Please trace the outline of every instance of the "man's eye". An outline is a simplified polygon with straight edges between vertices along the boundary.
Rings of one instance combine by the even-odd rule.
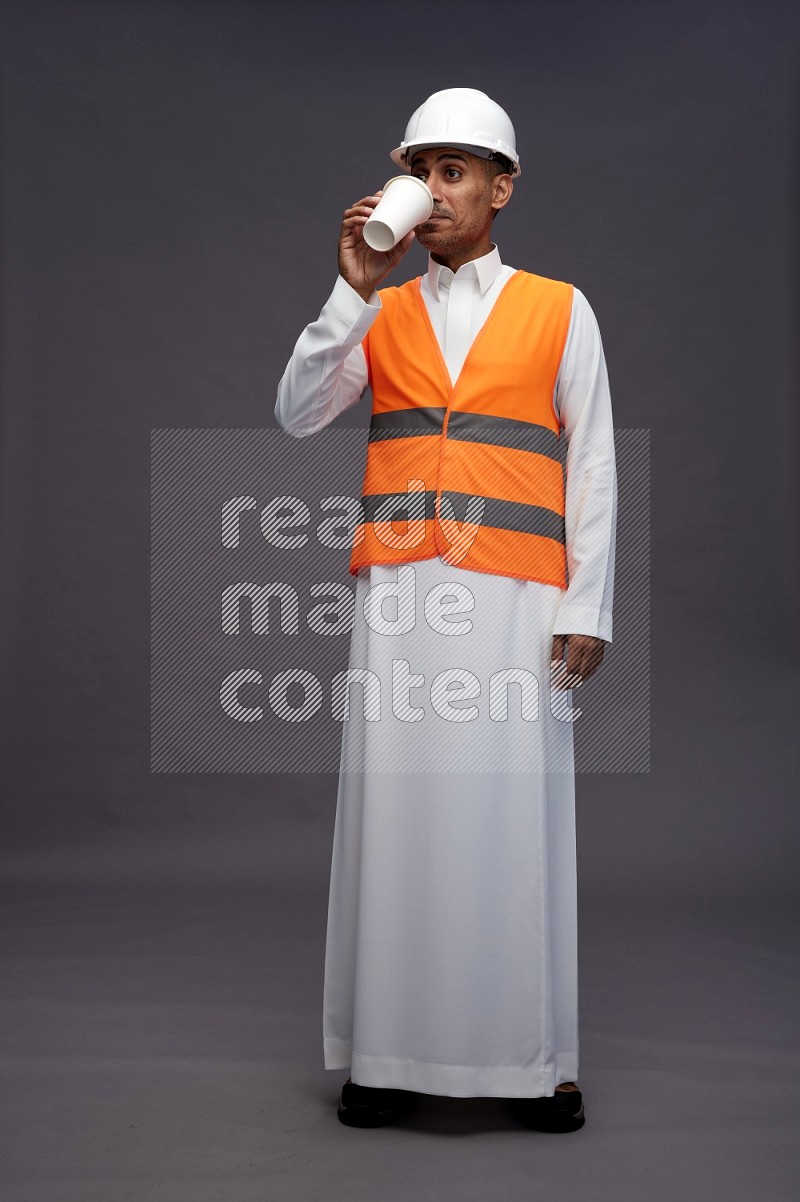
[[[460,176],[460,172],[458,169],[454,168],[449,168],[447,173],[457,177]]]

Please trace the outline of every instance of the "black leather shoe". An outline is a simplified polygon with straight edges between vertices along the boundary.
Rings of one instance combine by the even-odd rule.
[[[511,1111],[515,1118],[525,1126],[531,1129],[552,1133],[560,1133],[578,1130],[586,1122],[581,1090],[577,1089],[566,1091],[557,1089],[553,1096],[509,1099]]]
[[[413,1105],[417,1094],[410,1091],[363,1086],[353,1083],[349,1077],[343,1086],[337,1108],[338,1119],[344,1124],[355,1127],[372,1128],[388,1125],[407,1114]]]

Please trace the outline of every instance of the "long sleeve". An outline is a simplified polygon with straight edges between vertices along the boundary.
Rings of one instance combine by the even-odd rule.
[[[368,381],[366,361],[361,342],[380,311],[381,303],[377,292],[373,292],[368,304],[340,275],[329,298],[316,321],[309,324],[299,337],[278,388],[275,410],[276,421],[290,434],[299,437],[310,435],[330,424],[339,413],[357,403],[367,386]]]
[[[572,317],[556,388],[556,403],[567,440],[565,527],[569,585],[558,609],[553,634],[586,634],[611,642],[616,533],[617,487],[614,439],[609,382],[600,332],[596,318],[585,296],[575,288]]]

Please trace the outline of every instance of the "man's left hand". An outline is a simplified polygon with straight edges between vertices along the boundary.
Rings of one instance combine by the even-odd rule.
[[[602,661],[606,644],[602,639],[586,635],[573,634],[569,635],[554,635],[553,640],[551,658],[551,674],[554,687],[567,689],[576,687],[589,678],[596,672]],[[563,662],[565,647],[567,651],[566,665]]]

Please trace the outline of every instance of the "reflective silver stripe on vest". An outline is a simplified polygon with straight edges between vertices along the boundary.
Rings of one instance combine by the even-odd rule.
[[[451,411],[447,429],[447,437],[462,440],[479,442],[541,454],[557,460],[561,459],[558,435],[544,426],[523,420],[463,411]]]
[[[372,414],[369,435],[370,442],[388,439],[441,434],[446,409],[442,407],[415,407]]]
[[[362,504],[366,522],[385,521],[394,521],[431,519],[435,518],[435,491],[410,493],[406,492],[378,494],[369,494],[362,497]]]
[[[491,527],[550,538],[565,544],[565,520],[560,514],[544,507],[494,498],[485,497],[481,526]],[[430,520],[435,517],[435,491],[430,490],[423,493],[401,493],[369,494],[362,497],[365,522],[385,521]],[[463,524],[472,494],[444,490],[442,494],[450,499],[455,520]]]
[[[539,535],[565,544],[565,518],[555,511],[539,506],[489,497],[485,497],[483,515],[480,523],[482,527],[493,527],[523,533]],[[442,495],[449,497],[452,503],[454,516],[459,523],[465,519],[468,505],[472,494],[443,490]]]
[[[559,438],[551,429],[533,422],[493,415],[453,410],[450,414],[446,436],[462,441],[473,441],[540,454],[560,461],[563,455]],[[441,434],[446,410],[442,407],[413,407],[372,414],[369,433],[369,442],[397,438],[437,435]]]

